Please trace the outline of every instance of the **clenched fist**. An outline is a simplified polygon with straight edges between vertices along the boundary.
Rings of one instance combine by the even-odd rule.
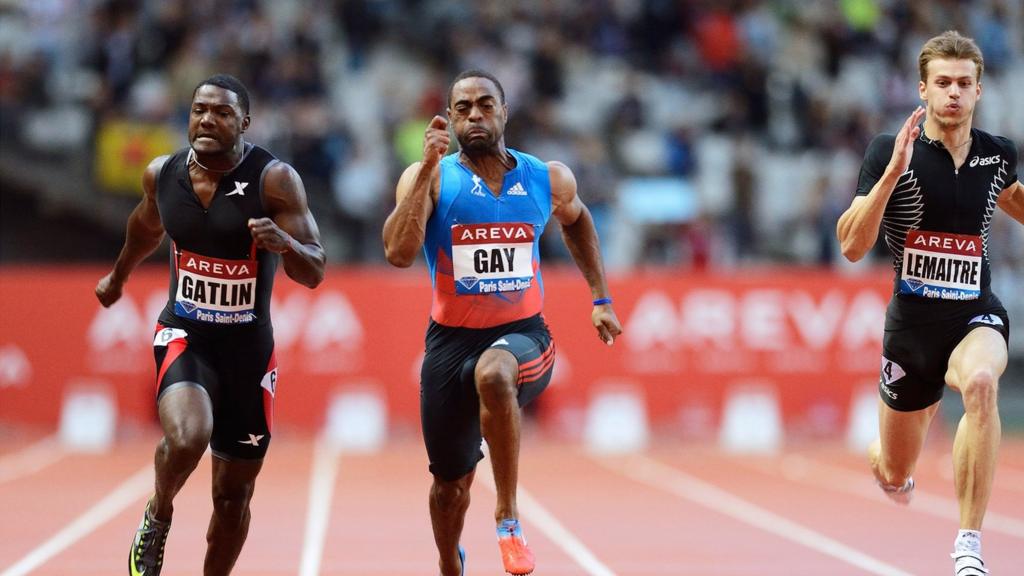
[[[99,280],[95,289],[96,296],[102,306],[109,307],[121,298],[123,288],[123,283],[114,280],[112,271]]]
[[[448,130],[448,120],[436,114],[431,121],[425,132],[423,156],[423,164],[432,166],[437,164],[447,151],[450,143],[450,136]]]
[[[257,219],[249,219],[248,224],[251,234],[258,248],[281,254],[287,252],[292,249],[292,244],[293,240],[291,236],[282,230],[269,218],[259,218]]]

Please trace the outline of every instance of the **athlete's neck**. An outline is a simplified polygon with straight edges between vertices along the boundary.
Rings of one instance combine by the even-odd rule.
[[[487,150],[476,151],[463,148],[460,153],[460,161],[480,176],[486,178],[502,175],[516,167],[516,160],[508,151],[501,141],[495,147]]]
[[[244,140],[239,140],[231,150],[227,152],[214,154],[204,154],[197,152],[194,148],[190,148],[188,159],[189,164],[205,172],[215,175],[219,175],[227,173],[235,169],[241,161],[245,147]]]
[[[971,137],[972,119],[967,119],[964,123],[953,125],[945,125],[934,119],[930,115],[925,119],[923,133],[926,139],[934,141],[941,141],[945,147],[952,152],[958,152],[970,145]]]

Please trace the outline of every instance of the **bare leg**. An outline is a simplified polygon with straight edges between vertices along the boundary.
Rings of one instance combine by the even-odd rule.
[[[443,576],[460,576],[462,568],[458,553],[458,547],[464,524],[464,519],[470,503],[470,489],[476,471],[472,471],[466,475],[454,481],[446,481],[435,475],[430,494],[429,505],[435,542],[439,552],[439,568]]]
[[[213,510],[207,534],[208,543],[204,566],[204,576],[225,576],[229,574],[237,559],[246,540],[251,517],[250,504],[254,491],[256,478],[262,466],[262,460],[238,460],[230,461],[217,457],[213,457]]]
[[[173,500],[197,465],[208,446],[213,426],[212,404],[204,388],[189,383],[167,390],[159,400],[158,411],[164,434],[157,447],[155,455],[155,495],[149,512],[158,520],[169,521],[173,513]]]
[[[879,421],[880,437],[868,447],[868,456],[873,474],[881,484],[891,487],[903,487],[913,473],[925,440],[930,423],[939,406],[939,402],[918,411],[898,411],[888,406],[880,398],[879,403]]]
[[[973,330],[961,341],[950,357],[946,380],[948,385],[962,394],[965,412],[958,425],[953,448],[954,478],[960,510],[960,529],[981,530],[993,482],[1001,433],[1001,424],[997,406],[998,381],[1007,366],[1007,348],[1002,335],[992,328],[981,327]]]
[[[518,375],[518,362],[512,353],[501,349],[490,349],[482,354],[475,368],[475,380],[480,400],[480,417],[482,434],[487,442],[491,459],[497,495],[495,514],[496,524],[505,519],[518,519],[516,495],[518,478],[518,463],[520,443],[521,411],[518,404],[516,382]]]

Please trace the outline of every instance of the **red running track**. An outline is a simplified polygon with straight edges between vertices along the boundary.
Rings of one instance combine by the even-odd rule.
[[[861,456],[829,443],[792,446],[775,456],[731,455],[697,445],[662,442],[640,455],[594,457],[578,446],[530,434],[523,442],[520,503],[524,528],[537,557],[539,576],[796,575],[929,575],[950,573],[949,553],[957,529],[948,438],[931,438],[919,466],[917,499],[906,509],[889,503],[874,486]],[[407,576],[437,574],[426,500],[429,482],[423,450],[416,438],[393,441],[377,454],[335,453],[308,440],[278,435],[256,488],[251,532],[234,574],[252,576]],[[69,453],[42,437],[6,431],[0,437],[0,575],[125,575],[128,547],[152,483],[151,463],[155,434],[122,441],[105,454]],[[995,575],[1012,574],[1024,563],[1024,438],[1004,438],[996,484],[984,533],[985,556]],[[168,541],[164,576],[200,575],[209,511],[209,462],[204,460],[176,502],[174,525]],[[468,553],[467,575],[502,574],[492,523],[493,495],[485,462],[477,478],[463,540]]]

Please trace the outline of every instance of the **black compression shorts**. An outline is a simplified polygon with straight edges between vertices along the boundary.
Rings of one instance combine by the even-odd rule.
[[[994,294],[986,293],[979,300],[958,302],[929,300],[914,296],[894,296],[887,309],[879,390],[882,400],[893,409],[900,411],[914,411],[928,407],[941,399],[945,389],[945,375],[950,357],[954,349],[972,329],[985,325],[1000,332],[1009,343],[1009,320],[1005,309]]]
[[[555,356],[555,348],[543,317],[539,314],[529,318],[489,328],[479,329],[446,327],[431,320],[426,335],[426,348],[421,373],[421,422],[432,474],[449,481],[458,479],[470,472],[482,458],[479,400],[474,377],[475,366],[482,353],[489,348],[505,349],[512,353],[519,362],[518,401],[520,408],[538,397],[550,382]]]
[[[198,386],[208,392],[213,408],[214,425],[210,445],[214,454],[226,460],[263,458],[270,442],[273,416],[273,403],[277,381],[277,368],[272,331],[269,326],[228,328],[220,333],[189,332],[185,329],[158,324],[154,344],[154,350],[157,368],[157,402],[168,391],[184,386]]]

